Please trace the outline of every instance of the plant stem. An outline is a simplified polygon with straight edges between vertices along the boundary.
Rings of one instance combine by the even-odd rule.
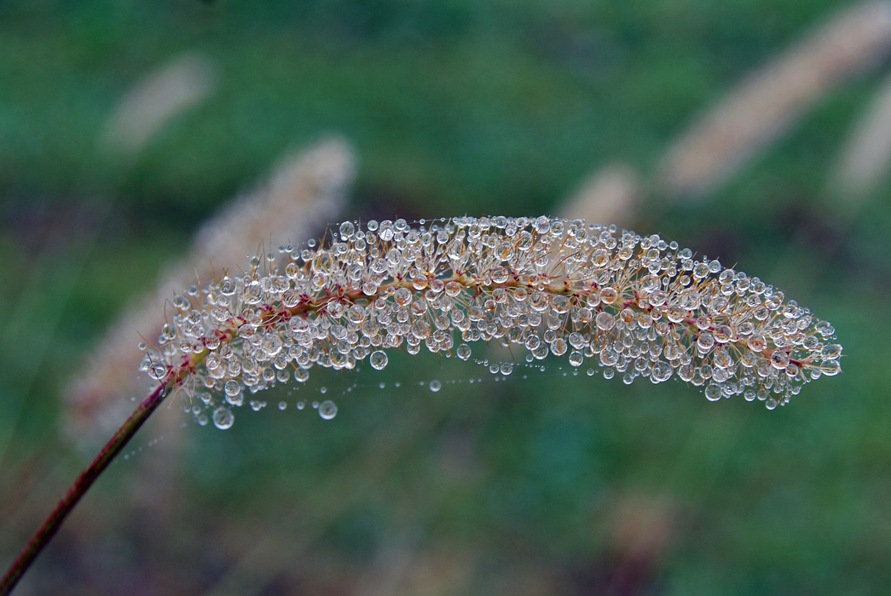
[[[88,467],[81,472],[66,494],[36,532],[9,568],[0,581],[0,595],[8,595],[36,558],[48,544],[69,514],[95,481],[129,442],[141,426],[170,393],[174,383],[161,383],[138,405],[135,410],[103,447]]]

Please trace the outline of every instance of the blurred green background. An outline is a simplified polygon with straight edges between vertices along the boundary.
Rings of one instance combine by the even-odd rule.
[[[891,374],[891,264],[891,181],[886,177],[855,201],[826,182],[849,135],[889,71],[886,57],[822,94],[788,131],[718,188],[694,200],[680,200],[663,191],[656,172],[666,149],[706,107],[845,5],[818,0],[776,3],[765,0],[596,2],[540,0],[359,1],[64,2],[0,2],[0,418],[0,560],[6,565],[88,460],[61,432],[61,390],[126,302],[152,286],[160,269],[184,250],[197,226],[238,192],[260,180],[284,151],[336,131],[354,143],[361,166],[343,218],[554,214],[587,175],[616,160],[642,171],[642,201],[633,219],[636,232],[661,234],[776,285],[835,325],[845,350],[844,375],[808,385],[791,405],[773,412],[738,399],[713,404],[682,383],[628,385],[570,372],[562,361],[524,379],[519,372],[499,382],[483,368],[432,356],[392,355],[387,370],[334,375],[318,370],[301,390],[276,389],[264,399],[289,408],[240,413],[232,430],[200,427],[174,403],[175,426],[149,421],[129,451],[96,485],[21,585],[22,593],[444,594],[881,593],[891,582]],[[123,97],[144,75],[187,51],[215,65],[213,92],[172,120],[131,157],[108,151],[101,137]],[[319,398],[323,386],[340,409],[332,422],[290,404]],[[426,389],[433,378],[444,382],[441,392]]]

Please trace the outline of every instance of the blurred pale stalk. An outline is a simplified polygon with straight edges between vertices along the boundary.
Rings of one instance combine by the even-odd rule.
[[[246,255],[255,253],[259,247],[270,246],[272,250],[287,242],[301,243],[338,215],[344,206],[347,191],[355,175],[356,165],[353,149],[341,138],[327,138],[304,151],[288,154],[274,170],[267,183],[235,200],[214,217],[198,232],[191,248],[182,260],[168,268],[155,290],[135,301],[112,326],[93,352],[88,362],[63,391],[67,405],[65,420],[67,434],[88,449],[120,426],[133,406],[120,396],[143,394],[148,384],[139,382],[136,374],[143,355],[137,347],[141,337],[152,343],[165,325],[165,306],[174,296],[175,292],[194,284],[199,285],[227,271],[238,271],[246,264]]]
[[[207,58],[197,53],[190,52],[172,58],[134,84],[119,104],[117,109],[109,120],[101,138],[101,143],[104,149],[116,155],[133,156],[138,154],[156,134],[165,128],[173,119],[207,99],[217,88],[216,66]]]
[[[629,165],[622,163],[612,163],[596,171],[583,181],[578,189],[558,206],[556,214],[569,219],[582,219],[592,222],[610,223],[627,228],[632,227],[637,217],[637,209],[643,197],[639,174]]]
[[[727,94],[726,98],[702,115],[669,150],[660,164],[659,186],[668,195],[680,197],[699,197],[713,190],[740,170],[748,162],[784,133],[822,97],[842,83],[876,65],[891,49],[891,3],[868,1],[844,10],[756,72]]]
[[[840,201],[842,210],[849,211],[856,210],[864,197],[873,191],[886,173],[891,162],[891,77],[887,77],[871,104],[856,124],[844,145],[837,162],[832,171],[830,184],[844,200]]]

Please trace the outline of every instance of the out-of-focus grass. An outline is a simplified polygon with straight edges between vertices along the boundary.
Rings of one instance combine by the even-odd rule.
[[[420,592],[516,591],[525,584],[550,592],[596,591],[624,585],[675,592],[871,592],[889,583],[891,449],[888,362],[888,184],[879,190],[850,227],[837,215],[839,198],[824,192],[826,171],[875,81],[867,78],[831,95],[794,132],[705,204],[657,206],[643,216],[641,232],[658,231],[777,285],[835,324],[846,350],[845,375],[808,385],[791,406],[772,413],[738,399],[713,405],[679,383],[626,386],[558,368],[494,383],[487,371],[448,359],[393,357],[386,374],[367,370],[344,378],[319,370],[306,388],[269,392],[262,413],[240,412],[231,431],[192,428],[183,448],[165,448],[162,425],[150,422],[134,448],[146,448],[109,470],[26,581],[37,591],[73,585],[109,593],[140,582],[155,589],[341,592],[390,585]],[[7,521],[0,543],[5,561],[54,502],[82,463],[59,438],[57,390],[128,297],[151,285],[157,269],[183,247],[196,224],[226,198],[256,179],[286,147],[334,128],[357,142],[363,168],[353,207],[365,217],[548,212],[593,166],[619,157],[648,168],[693,115],[825,13],[830,2],[688,4],[654,1],[583,8],[576,2],[424,3],[284,2],[265,5],[219,0],[213,3],[96,2],[76,9],[59,2],[5,3],[0,9],[0,80],[7,81],[0,96],[0,304],[5,314],[0,372],[0,517]],[[104,154],[97,144],[103,125],[124,91],[145,72],[183,50],[199,50],[219,64],[221,88],[207,102],[176,120],[131,165]],[[640,550],[616,526],[635,507],[665,524],[666,542]],[[324,385],[341,409],[332,423],[293,408],[298,399],[319,400]],[[421,385],[434,377],[446,382],[438,394]]]

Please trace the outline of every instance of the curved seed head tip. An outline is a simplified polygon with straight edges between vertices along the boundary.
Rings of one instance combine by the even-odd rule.
[[[254,258],[248,272],[215,280],[197,294],[175,302],[177,309],[141,368],[160,382],[185,386],[211,407],[243,404],[243,393],[294,380],[304,382],[313,365],[347,370],[368,359],[375,370],[387,366],[387,350],[451,352],[466,360],[475,342],[492,342],[521,347],[534,359],[565,356],[573,367],[594,362],[629,382],[642,377],[658,384],[674,377],[701,388],[710,401],[741,394],[749,401],[762,400],[771,409],[790,400],[809,381],[839,373],[842,348],[836,343],[834,327],[759,279],[721,266],[717,260],[696,259],[691,251],[654,235],[645,236],[583,221],[552,218],[465,217],[408,224],[405,220],[340,224],[322,241],[288,253],[278,260]]]

